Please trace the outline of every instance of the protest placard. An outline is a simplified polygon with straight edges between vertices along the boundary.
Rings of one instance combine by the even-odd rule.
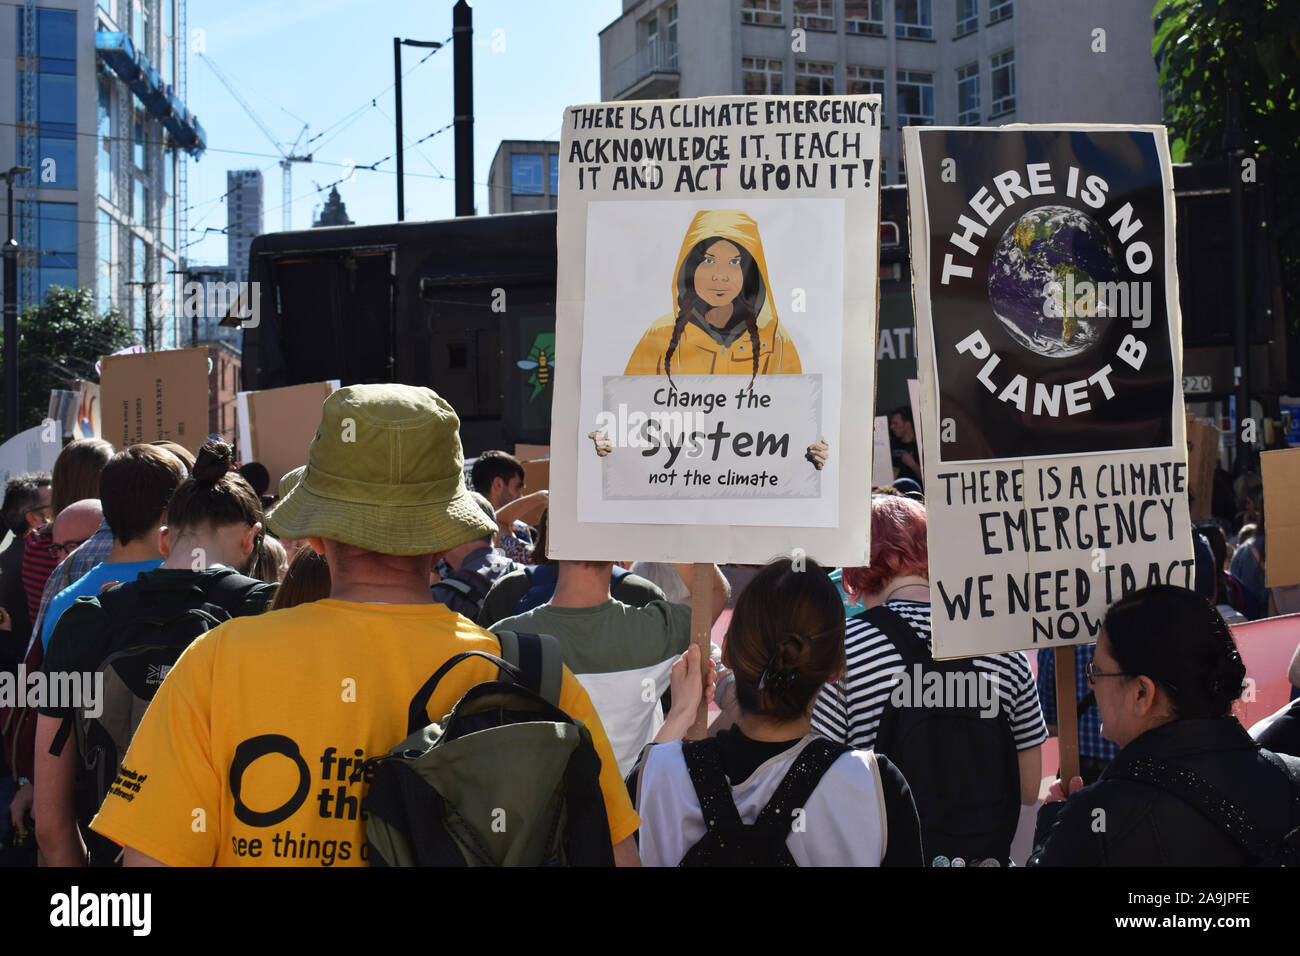
[[[136,443],[163,440],[174,441],[196,454],[208,435],[209,411],[208,350],[203,348],[106,356],[101,359],[101,418],[104,438],[120,449]]]
[[[885,416],[878,416],[874,418],[873,449],[873,473],[872,484],[876,487],[887,487],[891,485],[894,479],[891,450],[889,438],[889,419]]]
[[[99,384],[86,381],[79,381],[79,401],[75,431],[73,437],[77,439],[99,438],[102,432],[101,417],[101,388]]]
[[[520,461],[549,459],[550,455],[550,445],[542,445],[519,443],[515,445],[514,456]]]
[[[989,129],[907,128],[904,133],[911,227],[935,655],[948,658],[1095,641],[1106,607],[1127,592],[1154,583],[1193,585],[1186,440],[1180,380],[1181,358],[1170,161],[1164,128],[1073,125]]]
[[[244,462],[256,461],[265,466],[270,476],[273,494],[282,475],[306,463],[308,451],[320,421],[322,404],[339,385],[338,379],[277,388],[237,393],[237,418],[241,457]]]
[[[1220,430],[1213,425],[1199,420],[1189,413],[1186,417],[1188,460],[1189,505],[1191,518],[1196,521],[1203,521],[1212,518],[1212,505],[1214,474],[1218,462],[1220,439]]]
[[[40,473],[50,473],[62,447],[62,431],[60,421],[47,418],[41,425],[24,430],[0,445],[0,489],[12,477],[29,472]]]
[[[1267,586],[1271,588],[1300,584],[1300,496],[1296,493],[1300,486],[1300,448],[1263,452],[1260,457],[1264,496],[1265,523],[1267,547],[1265,565]]]
[[[71,435],[76,429],[77,414],[80,401],[80,390],[51,389],[49,403],[46,418],[60,422],[62,434]]]
[[[550,485],[550,459],[520,461],[525,473],[524,489],[528,493],[548,489]]]
[[[737,97],[597,104],[565,110],[559,170],[557,317],[549,554],[560,558],[752,563],[798,548],[825,564],[862,564],[867,560],[879,238],[879,96]]]
[[[924,443],[922,439],[922,417],[921,412],[919,379],[909,379],[907,383],[910,406],[913,414],[913,424],[919,461],[923,464],[924,460]]]

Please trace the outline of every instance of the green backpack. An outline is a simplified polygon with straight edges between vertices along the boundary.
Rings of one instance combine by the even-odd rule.
[[[601,764],[587,728],[564,713],[558,706],[563,667],[563,652],[553,636],[506,632],[498,634],[504,660],[479,651],[462,652],[448,659],[417,692],[408,709],[408,737],[387,754],[367,761],[370,782],[366,799],[368,857],[371,866],[481,866],[614,865],[611,840],[599,778]],[[484,657],[500,667],[500,678],[473,686],[441,721],[431,722],[425,711],[438,683],[455,665],[472,656]]]

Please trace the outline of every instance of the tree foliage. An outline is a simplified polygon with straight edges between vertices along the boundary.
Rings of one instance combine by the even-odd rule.
[[[93,292],[84,288],[75,290],[51,285],[43,302],[29,307],[19,316],[19,431],[38,425],[47,415],[51,389],[70,389],[78,379],[98,381],[95,364],[100,358],[134,342],[132,331],[115,309],[101,315],[96,313]],[[0,376],[8,373],[1,363]]]
[[[1273,222],[1282,264],[1282,279],[1287,311],[1293,323],[1300,319],[1300,182],[1295,175],[1300,166],[1300,4],[1295,0],[1158,0],[1152,13],[1155,29],[1152,47],[1165,104],[1165,122],[1170,134],[1173,161],[1223,160],[1232,143],[1228,123],[1229,92],[1237,92],[1241,147],[1248,156],[1270,161],[1275,174]]]

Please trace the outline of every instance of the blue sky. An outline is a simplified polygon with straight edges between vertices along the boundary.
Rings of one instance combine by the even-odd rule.
[[[193,49],[199,43],[277,138],[289,147],[307,122],[306,138],[321,136],[299,152],[313,152],[315,162],[294,164],[292,175],[292,225],[306,229],[329,191],[316,192],[346,175],[345,164],[367,165],[395,151],[392,37],[444,41],[450,37],[452,0],[282,0],[272,3],[243,0],[190,0],[188,7],[190,42],[188,104],[205,129],[209,150],[189,170],[189,218],[191,263],[225,263],[226,237],[201,230],[226,226],[226,170],[257,167],[264,173],[264,228],[274,232],[282,228],[282,185],[277,150]],[[491,159],[501,139],[558,139],[565,105],[599,100],[599,31],[621,14],[621,0],[477,0],[474,5],[475,198],[480,214],[487,214],[487,175]],[[412,71],[429,49],[402,48],[407,220],[448,218],[454,214],[454,135],[450,129],[415,147],[408,145],[452,120],[452,52],[450,43]],[[339,189],[351,219],[362,225],[396,220],[394,160],[390,159],[373,172],[358,169]]]

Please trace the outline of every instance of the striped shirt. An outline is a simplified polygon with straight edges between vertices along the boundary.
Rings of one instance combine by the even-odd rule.
[[[30,531],[26,536],[22,570],[21,575],[30,617],[34,619],[38,616],[43,588],[58,562],[49,550],[52,540],[51,525],[44,528]]]
[[[38,614],[33,619],[33,640],[38,640],[49,605],[57,594],[79,579],[92,568],[107,559],[114,545],[114,537],[106,521],[102,521],[95,534],[61,560],[47,580],[41,596]]]
[[[816,703],[812,721],[813,730],[833,740],[840,741],[856,749],[868,749],[875,744],[882,711],[898,676],[904,671],[904,662],[887,636],[859,616],[849,619],[846,630],[846,671],[841,681],[824,687]],[[1033,675],[1024,653],[1016,652],[970,658],[969,663],[976,673],[994,682],[1001,710],[1008,714],[1017,750],[1025,750],[1042,744],[1048,738]],[[895,600],[887,603],[926,641],[927,653],[931,650],[931,609],[928,603]]]

